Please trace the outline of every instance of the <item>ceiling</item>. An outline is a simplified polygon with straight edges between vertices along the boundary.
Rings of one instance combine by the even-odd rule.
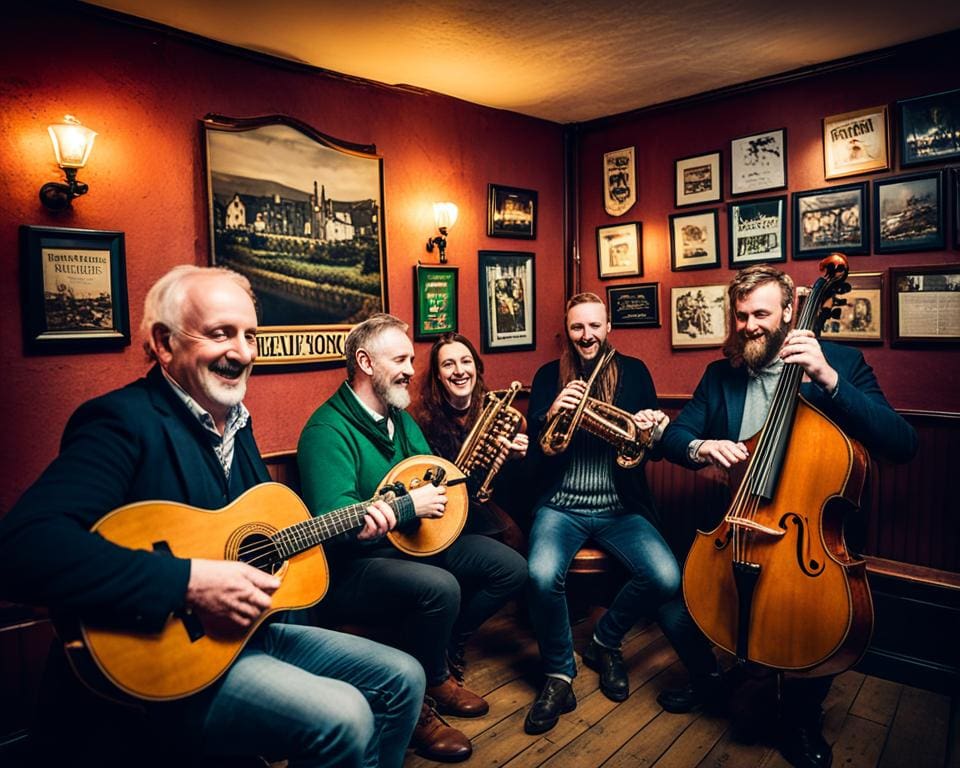
[[[561,123],[590,120],[874,50],[960,28],[960,2],[947,0],[676,0],[670,3],[648,0],[458,0],[203,0],[92,0],[95,4],[233,45],[392,85],[409,85]]]

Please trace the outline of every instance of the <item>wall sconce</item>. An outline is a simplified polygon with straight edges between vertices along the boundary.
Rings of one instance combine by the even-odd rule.
[[[70,206],[73,198],[85,194],[88,190],[88,185],[77,180],[77,171],[85,166],[90,155],[97,133],[84,126],[71,115],[66,115],[62,123],[48,126],[49,133],[58,165],[63,169],[67,183],[48,183],[43,185],[39,193],[41,203],[50,210],[61,210]]]
[[[435,246],[439,252],[439,260],[441,264],[447,263],[446,254],[446,239],[448,231],[456,222],[458,215],[458,208],[453,202],[434,202],[433,206],[435,223],[440,234],[428,240],[426,246],[427,252],[432,253]]]

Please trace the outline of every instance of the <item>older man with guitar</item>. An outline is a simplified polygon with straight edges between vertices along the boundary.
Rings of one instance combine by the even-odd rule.
[[[35,733],[45,748],[35,765],[170,765],[178,754],[246,755],[288,759],[290,766],[400,766],[421,706],[424,676],[413,657],[373,642],[319,628],[264,621],[276,609],[315,603],[324,592],[313,583],[326,566],[318,549],[304,572],[286,529],[292,521],[313,522],[297,498],[278,486],[259,486],[270,479],[258,453],[243,398],[256,351],[257,315],[248,281],[225,269],[180,266],[161,278],[148,293],[142,327],[145,351],[156,364],[145,378],[80,406],[67,424],[59,456],[0,523],[0,595],[9,599],[50,607],[63,637],[76,624],[81,632],[66,644],[72,662],[86,646],[96,662],[87,668],[101,673],[138,712],[90,695],[67,671],[62,650],[52,653]],[[388,524],[378,503],[342,520],[366,539],[382,535]],[[216,541],[218,526],[233,532]],[[243,504],[254,508],[243,523]]]

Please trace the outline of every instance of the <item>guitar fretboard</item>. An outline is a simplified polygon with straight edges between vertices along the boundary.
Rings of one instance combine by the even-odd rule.
[[[356,503],[290,526],[279,531],[271,537],[279,552],[285,559],[307,550],[335,536],[362,526],[366,509],[375,499]],[[395,500],[382,497],[380,499],[386,501],[396,511]]]

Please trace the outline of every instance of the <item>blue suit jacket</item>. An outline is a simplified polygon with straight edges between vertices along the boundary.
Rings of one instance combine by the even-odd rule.
[[[900,462],[909,460],[916,453],[918,440],[915,430],[891,407],[881,390],[871,367],[867,364],[859,350],[823,341],[822,348],[827,360],[840,376],[836,396],[832,397],[812,382],[802,384],[800,390],[805,399],[835,422],[848,436],[861,442],[873,456]],[[735,368],[725,359],[709,364],[691,400],[686,404],[678,418],[668,427],[662,439],[663,453],[670,461],[698,470],[704,465],[691,462],[687,456],[688,444],[695,439],[718,439],[737,440],[743,415],[748,377],[745,367]]]
[[[238,433],[230,485],[201,426],[167,384],[157,366],[144,378],[82,405],[71,417],[63,435],[60,454],[0,523],[0,589],[4,598],[20,602],[44,605],[69,616],[143,632],[160,630],[170,613],[182,606],[189,577],[189,560],[123,548],[89,532],[89,528],[107,512],[133,502],[154,499],[177,501],[201,508],[218,509],[255,483],[270,480],[255,444],[250,423]]]

